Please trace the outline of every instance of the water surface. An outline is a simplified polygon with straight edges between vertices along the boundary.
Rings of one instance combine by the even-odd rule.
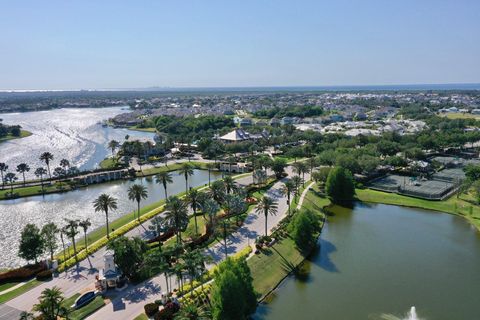
[[[381,319],[384,314],[394,315],[402,319],[411,307],[415,305],[419,318],[430,320],[480,320],[480,234],[463,219],[451,215],[392,206],[357,204],[353,210],[339,210],[329,221],[320,240],[320,249],[305,266],[308,278],[300,280],[291,277],[280,286],[270,304],[260,306],[255,319],[289,320],[294,319],[356,320],[365,319]]]
[[[0,201],[0,246],[2,250],[0,256],[0,268],[7,268],[22,265],[25,261],[17,257],[19,240],[21,231],[27,223],[33,223],[40,227],[49,222],[54,222],[60,226],[65,224],[64,219],[83,219],[90,218],[92,223],[92,230],[105,224],[105,213],[95,213],[92,203],[101,193],[106,193],[118,199],[118,210],[109,213],[110,222],[124,214],[131,212],[137,208],[136,202],[129,200],[127,194],[128,188],[135,183],[144,185],[148,191],[148,199],[141,201],[142,206],[164,199],[164,192],[163,185],[155,183],[155,179],[146,177],[133,180],[121,180],[98,185],[94,185],[65,193],[29,197],[12,200]],[[185,191],[185,182],[184,177],[176,172],[172,172],[173,183],[168,185],[167,191],[169,196]],[[194,175],[189,178],[189,186],[194,187],[208,184],[208,171],[200,170],[194,170]],[[219,172],[211,172],[212,181],[220,177]]]

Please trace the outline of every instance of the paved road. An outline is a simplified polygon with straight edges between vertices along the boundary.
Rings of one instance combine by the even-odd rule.
[[[124,292],[118,293],[116,297],[112,299],[112,303],[105,306],[89,317],[88,320],[119,319],[132,320],[142,312],[145,304],[160,299],[161,292],[166,290],[166,283],[164,277],[160,275],[136,286],[127,288]],[[227,249],[230,255],[240,251],[246,247],[249,243],[253,243],[255,236],[264,234],[264,224],[263,215],[259,216],[253,210],[248,216],[244,224],[241,229],[230,236],[227,241]],[[278,182],[266,193],[270,196],[275,198],[278,202],[278,212],[276,216],[270,216],[268,220],[268,229],[271,230],[287,214],[288,208],[286,203],[287,197],[281,194],[280,189],[283,185],[283,182]],[[224,252],[223,245],[218,244],[206,251],[214,257],[215,261],[219,262],[224,259]],[[251,183],[251,177],[246,177],[241,179],[240,184],[246,184]],[[290,167],[286,170],[290,175],[293,174]],[[309,179],[308,174],[304,178]],[[174,288],[178,286],[175,283]]]

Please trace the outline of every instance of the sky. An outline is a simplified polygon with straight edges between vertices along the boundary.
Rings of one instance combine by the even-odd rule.
[[[159,87],[220,87],[311,86],[471,83],[480,83],[480,0],[405,0],[399,1],[377,0],[314,0],[170,0],[89,0],[75,1],[1,0],[0,8],[0,89],[103,89]]]

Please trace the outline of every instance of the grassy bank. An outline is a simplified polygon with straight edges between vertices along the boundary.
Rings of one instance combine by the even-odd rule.
[[[278,286],[281,281],[290,274],[294,268],[298,267],[306,258],[296,246],[293,240],[289,237],[285,237],[271,247],[264,250],[259,254],[251,257],[248,261],[248,264],[252,273],[254,288],[262,299]],[[320,209],[325,205],[330,204],[329,200],[323,197],[319,191],[318,186],[314,185],[307,193],[302,205],[302,209],[309,209],[320,214]],[[295,201],[292,205],[296,205]]]
[[[4,303],[16,297],[17,297],[33,288],[43,282],[41,282],[34,279],[34,280],[29,281],[16,289],[4,294],[0,295],[0,304]]]
[[[9,141],[10,140],[23,138],[32,135],[32,133],[28,131],[24,130],[21,130],[20,136],[14,136],[10,134],[4,137],[1,137],[0,139],[0,143],[5,141]]]
[[[183,163],[178,163],[170,164],[167,166],[163,165],[160,167],[148,168],[140,170],[142,171],[137,171],[136,175],[139,177],[154,175],[163,172],[167,172],[179,170],[182,166]],[[206,169],[206,165],[207,163],[195,161],[189,161],[191,162],[187,162],[195,169]]]
[[[472,196],[463,194],[458,198],[454,195],[448,199],[440,201],[436,201],[421,199],[400,195],[393,193],[389,193],[368,189],[357,189],[356,191],[358,200],[365,202],[389,204],[394,205],[411,207],[442,212],[460,216],[466,219],[480,231],[480,207],[474,203]]]
[[[55,193],[70,191],[71,187],[69,184],[56,182],[51,185],[45,185],[43,192],[41,186],[33,186],[17,188],[14,189],[13,192],[16,196],[12,198],[24,197]],[[4,190],[0,190],[0,200],[10,199],[13,197],[6,197],[10,193],[10,189],[7,185]]]
[[[127,129],[136,131],[145,132],[149,132],[154,133],[156,132],[156,128],[141,128],[136,126],[132,126]]]

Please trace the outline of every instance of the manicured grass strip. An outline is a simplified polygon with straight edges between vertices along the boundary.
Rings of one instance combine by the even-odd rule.
[[[368,189],[357,189],[356,191],[358,200],[366,202],[379,203],[418,208],[443,212],[458,215],[465,218],[480,230],[480,207],[468,201],[471,201],[471,197],[467,195],[462,195],[458,198],[454,195],[446,200],[436,201],[421,199],[400,195],[393,193],[389,193]]]
[[[2,295],[0,295],[0,304],[10,300],[28,291],[33,288],[42,283],[43,282],[38,281],[34,279],[28,282],[16,289]]]
[[[161,172],[167,172],[179,170],[182,167],[183,163],[188,163],[195,169],[206,169],[206,163],[202,162],[194,161],[189,161],[191,162],[186,162],[170,164],[167,166],[163,165],[160,167],[148,168],[136,173],[137,177],[139,177],[153,175],[157,174]]]
[[[136,126],[132,126],[127,129],[136,131],[145,132],[150,132],[154,133],[156,132],[156,128],[141,128]]]
[[[41,186],[33,186],[17,188],[14,189],[13,192],[18,197],[23,197],[40,195],[45,194],[56,193],[61,192],[70,191],[71,189],[70,185],[63,183],[56,183],[52,185],[44,185],[44,193]],[[10,193],[10,189],[7,185],[4,190],[0,190],[0,200],[10,199],[5,194]]]
[[[69,316],[69,319],[74,320],[79,320],[84,319],[104,306],[105,304],[104,300],[102,296],[96,296],[95,299],[85,306],[79,309],[72,311]],[[71,303],[73,304],[75,300]]]
[[[1,292],[15,286],[16,285],[22,282],[10,282],[12,283],[7,283],[0,285],[0,292]]]
[[[21,136],[14,136],[10,134],[4,137],[2,137],[0,138],[0,142],[2,142],[10,140],[23,138],[32,135],[32,133],[28,131],[24,130],[21,130],[20,135]]]
[[[297,250],[294,241],[289,238],[285,238],[280,241],[270,248],[264,249],[261,254],[255,255],[248,259],[247,262],[252,274],[254,287],[258,294],[263,297],[276,287],[290,272],[291,270],[289,266],[292,265],[296,266],[301,263],[304,259],[303,255]]]

